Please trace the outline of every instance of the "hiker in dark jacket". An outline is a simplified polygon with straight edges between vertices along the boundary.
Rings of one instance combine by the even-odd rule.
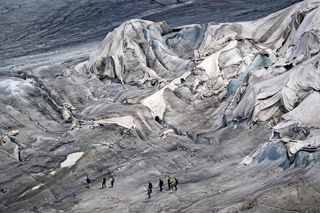
[[[175,190],[177,190],[177,186],[179,183],[178,179],[176,178],[175,177],[175,182],[174,187],[175,185]]]
[[[106,188],[106,178],[104,176],[102,179],[102,184],[101,189]]]
[[[87,176],[85,180],[86,184],[86,187],[84,188],[90,188],[91,179],[90,179],[88,175]]]
[[[159,184],[160,192],[162,192],[164,184],[163,180],[160,178],[159,179]]]
[[[151,198],[152,188],[152,182],[151,184],[149,181],[147,190],[148,198]]]

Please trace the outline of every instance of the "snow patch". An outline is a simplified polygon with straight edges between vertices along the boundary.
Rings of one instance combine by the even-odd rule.
[[[68,155],[66,160],[62,162],[61,161],[60,167],[62,168],[66,168],[66,167],[70,168],[71,167],[81,158],[84,153],[85,152],[75,152],[77,153],[73,153]]]
[[[105,119],[99,120],[93,123],[101,124],[114,123],[129,129],[137,127],[136,126],[134,120],[135,119],[131,116],[125,116],[121,117],[117,117]]]
[[[38,189],[45,184],[42,184],[44,183],[40,184],[36,186],[32,187],[31,191],[32,190],[33,191]]]

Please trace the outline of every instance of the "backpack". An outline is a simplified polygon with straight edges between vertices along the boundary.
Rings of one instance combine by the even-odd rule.
[[[175,184],[178,185],[179,183],[178,179],[175,179]]]

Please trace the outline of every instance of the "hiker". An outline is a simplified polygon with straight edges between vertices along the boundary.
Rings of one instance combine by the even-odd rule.
[[[113,187],[115,180],[114,176],[111,176],[111,184],[110,188],[114,188]]]
[[[90,188],[91,179],[90,179],[88,175],[86,177],[85,183],[86,181],[86,187],[84,188]]]
[[[104,176],[102,179],[102,184],[101,189],[106,188],[106,178]]]
[[[3,188],[0,190],[2,193],[7,193],[9,191],[7,189]]]
[[[177,190],[177,186],[179,183],[178,179],[176,178],[174,178],[175,182],[174,184],[175,188],[175,190]]]
[[[152,183],[148,182],[148,186],[147,190],[148,198],[151,198],[152,188]]]
[[[170,181],[171,177],[169,175],[168,177],[168,181],[167,179],[168,187],[168,191],[170,191],[171,187]]]
[[[162,179],[160,177],[159,180],[159,184],[160,192],[162,192],[164,183]]]

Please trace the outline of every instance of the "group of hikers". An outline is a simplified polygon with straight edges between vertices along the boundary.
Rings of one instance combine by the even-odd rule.
[[[85,188],[90,188],[90,184],[92,181],[87,174],[85,181],[86,185]],[[109,188],[113,188],[115,181],[115,177],[113,175],[109,178],[111,179],[110,186]],[[102,180],[102,184],[101,189],[106,188],[106,181],[107,181],[106,177],[103,177]]]
[[[167,184],[168,188],[168,191],[173,190],[171,191],[175,190],[175,191],[177,190],[177,186],[179,183],[178,179],[173,177],[174,176],[168,176]],[[151,198],[152,188],[153,187],[151,182],[148,182],[147,188],[147,192],[148,198]],[[159,179],[159,191],[162,192],[164,187],[164,182],[160,177]]]
[[[177,190],[177,186],[179,183],[178,179],[173,177],[174,176],[168,176],[167,182],[168,190],[166,191],[171,191],[169,190],[175,191]],[[151,198],[152,191],[152,187],[153,187],[151,182],[148,182],[147,187],[147,192],[148,198]],[[85,181],[86,185],[85,188],[90,188],[90,184],[92,181],[87,174]],[[162,192],[164,188],[164,182],[160,177],[159,179],[159,191]],[[107,180],[105,176],[104,178],[103,176],[102,181],[101,189],[106,188],[106,184]],[[109,188],[113,188],[115,182],[115,178],[113,175],[109,178],[111,179],[110,186]]]

